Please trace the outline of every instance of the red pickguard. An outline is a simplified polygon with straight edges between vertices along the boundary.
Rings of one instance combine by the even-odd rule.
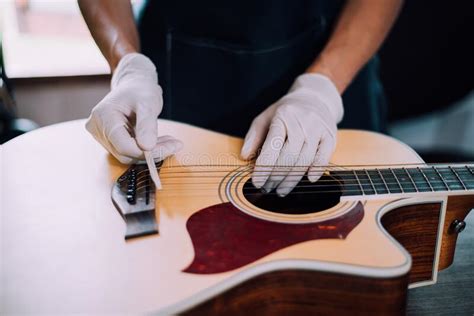
[[[361,221],[364,215],[363,205],[359,202],[353,209],[340,217],[317,223],[303,224],[289,224],[272,222],[256,218],[241,211],[230,203],[217,204],[201,210],[192,215],[187,222],[187,229],[192,240],[195,254],[193,262],[183,271],[188,273],[203,274],[209,274],[229,271],[244,266],[281,249],[298,243],[311,240],[333,238],[344,239]]]

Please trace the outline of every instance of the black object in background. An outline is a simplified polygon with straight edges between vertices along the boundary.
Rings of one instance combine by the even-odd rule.
[[[11,139],[15,137],[30,131],[38,127],[38,125],[31,120],[25,119],[17,118],[15,114],[15,107],[14,102],[11,96],[11,91],[7,84],[8,81],[5,75],[3,70],[3,66],[1,56],[1,46],[0,49],[0,145]]]
[[[466,96],[474,87],[474,0],[448,1],[434,0],[432,1],[405,1],[403,9],[391,33],[380,51],[381,63],[381,75],[388,101],[390,121],[416,116],[436,110],[444,108]]]

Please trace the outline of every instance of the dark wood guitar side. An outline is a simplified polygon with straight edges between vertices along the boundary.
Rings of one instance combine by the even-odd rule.
[[[285,270],[267,273],[245,282],[184,313],[184,315],[320,315],[401,315],[405,314],[408,275],[391,279],[366,278],[349,275],[300,270]]]
[[[437,227],[440,209],[441,205],[436,203],[424,204],[403,207],[394,212],[387,213],[382,219],[382,223],[386,230],[409,252],[412,257],[412,268],[410,274],[409,283],[432,280],[433,271],[433,265],[435,252]],[[474,195],[466,195],[464,196],[449,196],[446,210],[438,271],[448,268],[453,262],[458,234],[462,232],[464,220],[474,206]]]
[[[409,278],[409,283],[431,280],[433,275],[433,267],[435,260],[436,243],[438,234],[439,220],[442,206],[441,203],[426,203],[401,207],[384,215],[381,220],[383,226],[410,254],[412,258],[412,266]]]

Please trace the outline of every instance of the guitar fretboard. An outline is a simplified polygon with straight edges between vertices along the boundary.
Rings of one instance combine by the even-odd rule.
[[[454,165],[452,166],[429,166],[404,168],[386,168],[364,169],[337,171],[332,171],[331,175],[335,176],[343,181],[343,196],[364,195],[393,194],[425,192],[452,191],[466,191],[474,189],[474,165]]]

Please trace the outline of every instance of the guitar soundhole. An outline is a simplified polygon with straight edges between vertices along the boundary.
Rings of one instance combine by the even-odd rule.
[[[342,192],[341,182],[337,179],[328,175],[324,175],[315,183],[311,183],[305,178],[295,187],[291,193],[284,197],[277,195],[275,191],[265,193],[254,187],[250,178],[244,185],[243,190],[243,194],[250,203],[264,210],[281,214],[292,214],[292,215],[313,213],[323,211],[332,207],[339,203]]]

